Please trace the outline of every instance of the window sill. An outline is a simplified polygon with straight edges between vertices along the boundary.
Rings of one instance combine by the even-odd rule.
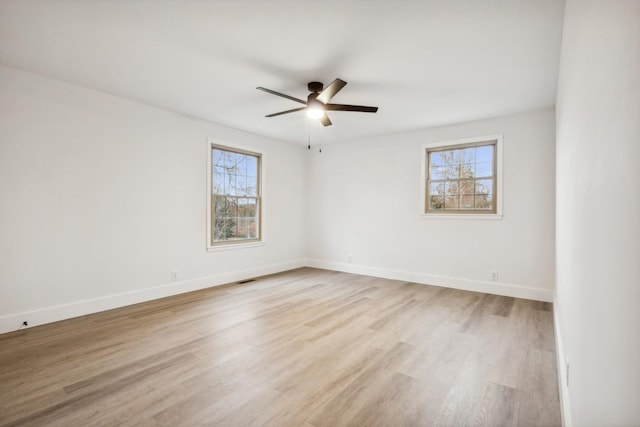
[[[256,242],[239,243],[231,244],[225,244],[211,247],[207,247],[207,252],[219,252],[233,250],[252,248],[257,247],[266,246],[267,242],[265,241],[260,241]]]
[[[420,215],[423,219],[459,219],[482,220],[502,220],[504,215],[500,214],[438,214],[426,214],[424,213]]]

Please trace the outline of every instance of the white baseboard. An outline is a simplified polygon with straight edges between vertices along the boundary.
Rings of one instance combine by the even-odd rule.
[[[125,292],[92,299],[84,300],[23,312],[0,316],[0,333],[6,333],[19,329],[24,321],[28,321],[29,327],[40,325],[130,305],[183,293],[235,282],[251,278],[285,271],[306,266],[304,260],[297,260],[288,262],[274,264],[189,280],[162,284],[157,286]]]
[[[556,299],[554,297],[554,312],[553,312],[555,336],[557,361],[558,380],[559,388],[560,402],[562,421],[563,427],[571,427],[572,425],[570,407],[570,400],[568,387],[567,383],[566,360],[559,322]]]
[[[374,267],[313,259],[307,259],[306,266],[365,275],[409,282],[439,286],[458,289],[526,299],[549,302],[553,302],[553,291],[510,284],[490,281],[482,281],[455,277],[443,276]]]

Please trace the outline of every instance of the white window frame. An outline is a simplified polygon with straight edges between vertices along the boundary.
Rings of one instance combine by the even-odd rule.
[[[504,176],[503,171],[503,134],[492,135],[426,143],[421,145],[420,150],[421,165],[420,172],[421,176],[420,181],[420,213],[421,217],[429,219],[442,219],[501,220],[503,217],[503,180]],[[477,213],[477,211],[471,211],[467,213],[426,212],[427,195],[428,165],[427,155],[429,150],[437,149],[445,149],[449,147],[453,149],[457,146],[467,144],[475,144],[483,142],[491,142],[495,140],[496,176],[495,189],[496,213]]]
[[[207,193],[206,198],[207,202],[206,215],[206,248],[208,252],[212,252],[232,250],[263,246],[266,244],[265,231],[265,201],[265,184],[264,180],[266,167],[265,153],[259,149],[252,147],[237,144],[219,140],[213,138],[209,138],[206,145],[207,173],[206,189]],[[230,241],[227,242],[213,243],[211,238],[212,228],[211,220],[212,216],[211,204],[212,200],[212,180],[213,176],[212,155],[212,151],[213,147],[247,154],[260,156],[258,172],[258,177],[259,217],[259,238],[257,239]]]

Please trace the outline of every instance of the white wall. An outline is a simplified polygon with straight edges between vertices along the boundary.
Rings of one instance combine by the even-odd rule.
[[[551,301],[554,284],[554,259],[555,135],[554,110],[539,111],[363,140],[357,142],[327,145],[321,154],[316,152],[310,162],[308,174],[309,196],[307,210],[308,214],[307,253],[312,265],[381,276]],[[504,216],[502,220],[452,219],[426,219],[420,215],[421,203],[420,184],[421,144],[494,134],[504,134]],[[492,269],[499,272],[500,282],[489,282],[489,273]],[[348,263],[348,255],[352,255],[352,263]]]
[[[32,325],[165,295],[301,266],[304,260],[304,201],[306,149],[271,140],[8,68],[0,68],[0,333],[17,329],[24,319]],[[265,231],[268,242],[264,247],[206,253],[206,178],[208,136],[250,147],[265,153]],[[179,282],[170,282],[170,271],[175,268],[179,273]]]
[[[155,108],[0,66],[0,301],[0,333],[17,329],[24,319],[34,325],[303,265],[306,257],[309,265],[374,275],[544,300],[551,299],[553,286],[554,234],[554,115],[551,109],[324,147],[322,154]],[[503,220],[427,219],[420,216],[420,147],[422,143],[504,133],[504,216]],[[265,218],[266,246],[211,253],[205,251],[207,137],[244,145],[265,152]],[[489,271],[499,271],[500,282],[489,282]],[[179,282],[170,282],[170,271],[179,271]]]
[[[557,108],[557,294],[556,304],[557,334],[560,338],[560,353],[570,361],[569,387],[562,387],[565,422],[579,426],[595,426],[640,425],[640,189],[640,0],[568,0],[566,7]],[[565,363],[560,363],[563,373],[562,383],[566,383]]]

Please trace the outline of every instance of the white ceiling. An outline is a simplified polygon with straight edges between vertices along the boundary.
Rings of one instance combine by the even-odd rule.
[[[308,120],[302,112],[266,119],[263,115],[298,107],[297,103],[256,90],[259,85],[306,100],[306,83],[315,79],[327,84],[338,76],[349,83],[331,102],[380,106],[378,113],[330,112],[333,125],[324,129],[318,122],[311,125],[311,137],[325,144],[548,107],[555,103],[564,2],[560,0],[351,0],[314,2],[305,0],[193,0],[177,1],[155,0],[1,0],[0,5],[0,63],[104,92],[284,141],[307,144]]]

